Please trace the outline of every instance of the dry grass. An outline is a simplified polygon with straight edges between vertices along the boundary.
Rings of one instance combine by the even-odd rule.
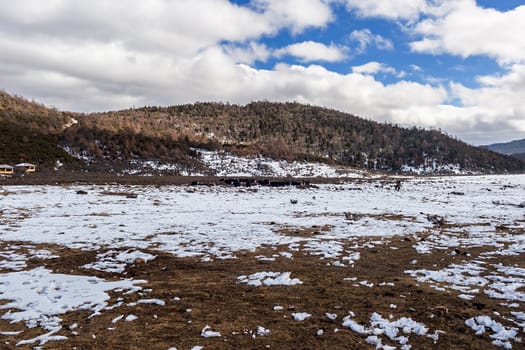
[[[240,252],[237,259],[206,263],[194,258],[179,258],[156,252],[157,259],[147,262],[138,261],[127,268],[124,275],[82,269],[83,265],[95,261],[97,252],[68,249],[57,246],[38,246],[50,250],[61,258],[50,260],[30,260],[28,268],[44,265],[57,273],[94,275],[108,280],[126,278],[144,279],[149,282],[142,287],[153,290],[145,295],[133,294],[125,295],[125,304],[146,298],[163,299],[167,305],[142,304],[120,307],[90,319],[88,312],[71,312],[62,316],[64,328],[59,334],[69,337],[66,341],[47,343],[45,349],[167,349],[174,346],[180,349],[190,349],[197,344],[212,349],[373,349],[364,341],[365,337],[341,326],[342,318],[353,310],[359,323],[366,323],[374,311],[386,317],[391,314],[397,319],[405,315],[425,324],[431,331],[440,330],[445,332],[435,345],[429,338],[412,335],[409,340],[414,349],[494,349],[487,335],[475,336],[473,331],[464,325],[465,319],[482,314],[491,314],[495,311],[508,312],[498,300],[490,299],[481,292],[472,302],[459,299],[455,292],[439,292],[425,284],[418,284],[403,271],[414,268],[410,261],[418,259],[417,268],[434,269],[461,262],[466,256],[451,254],[451,249],[423,255],[417,254],[412,247],[414,239],[394,238],[384,244],[369,248],[360,249],[361,257],[353,268],[328,266],[323,259],[296,251],[292,260],[280,256],[274,261],[260,261],[254,257],[261,255],[271,256],[288,247],[260,249],[256,252]],[[289,271],[304,283],[294,286],[254,287],[238,283],[237,276],[262,271]],[[9,349],[18,341],[42,334],[39,328],[27,330],[24,325],[0,321],[1,331],[24,331],[21,335],[3,336],[3,342]],[[200,331],[207,325],[223,335],[219,338],[203,338]],[[291,316],[292,312],[308,312],[314,316],[302,322],[294,321]],[[111,323],[117,316],[131,314],[138,316],[136,321]],[[525,267],[520,257],[504,257],[500,262]],[[259,325],[271,330],[267,337],[254,336]],[[335,313],[339,316],[335,322],[324,317],[326,312]],[[477,248],[467,251],[474,258],[485,249]],[[78,322],[77,336],[66,327]],[[372,289],[357,283],[365,280],[375,285]],[[301,235],[314,234],[313,229],[297,233]],[[283,310],[274,311],[275,304],[282,306]],[[317,336],[318,329],[324,329],[324,335]],[[355,283],[344,279],[355,276]],[[395,285],[378,285],[383,282],[389,282]],[[396,309],[390,308],[391,303],[397,305]],[[115,303],[116,294],[110,304]],[[22,346],[18,349],[33,348]]]

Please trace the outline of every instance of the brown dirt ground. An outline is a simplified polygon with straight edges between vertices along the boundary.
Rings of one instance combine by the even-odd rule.
[[[198,345],[211,349],[374,349],[364,341],[366,337],[341,326],[342,318],[353,310],[357,322],[368,325],[371,313],[377,312],[386,318],[391,314],[397,319],[405,315],[425,324],[431,333],[437,330],[444,331],[435,345],[430,338],[411,335],[410,340],[413,349],[496,349],[487,335],[477,336],[463,323],[467,318],[499,311],[502,315],[509,314],[509,309],[500,305],[501,301],[489,298],[481,293],[472,301],[461,300],[455,292],[439,292],[425,284],[420,284],[403,272],[408,269],[421,268],[435,269],[463,261],[469,253],[473,259],[486,249],[481,248],[471,249],[454,256],[451,249],[423,255],[416,253],[413,247],[414,241],[422,237],[407,238],[396,237],[372,248],[360,248],[361,257],[353,267],[336,267],[327,265],[327,261],[303,252],[295,252],[292,260],[280,256],[274,261],[260,261],[254,256],[262,255],[271,256],[280,250],[288,251],[287,247],[259,249],[255,252],[240,252],[237,259],[202,262],[197,258],[178,258],[168,254],[150,251],[158,257],[150,262],[139,262],[129,265],[124,275],[83,269],[82,265],[96,260],[96,252],[67,249],[59,246],[41,245],[36,248],[48,249],[61,257],[53,260],[30,260],[27,269],[43,265],[57,273],[92,275],[110,280],[126,278],[143,279],[148,281],[142,288],[153,290],[143,295],[133,294],[124,295],[125,303],[154,298],[164,300],[167,305],[143,304],[120,307],[102,312],[100,316],[89,318],[89,312],[81,311],[62,314],[64,328],[57,334],[67,336],[67,340],[46,343],[43,349],[167,349],[173,346],[180,350]],[[238,283],[237,276],[262,271],[289,271],[304,284],[293,286],[254,287]],[[45,333],[40,328],[26,329],[22,323],[12,324],[0,319],[0,328],[4,331],[25,331],[16,336],[2,336],[0,348],[14,348],[15,342]],[[524,267],[525,263],[520,256],[500,258],[497,262]],[[200,331],[207,325],[223,335],[219,338],[203,338]],[[313,316],[301,322],[292,320],[292,312],[308,312]],[[131,314],[138,316],[136,321],[111,323],[115,317]],[[253,336],[259,325],[271,330],[266,337]],[[354,285],[363,280],[374,283],[374,288]],[[338,314],[337,320],[331,321],[324,315],[328,312]],[[66,327],[78,322],[77,336]],[[382,282],[392,282],[395,286],[377,286]],[[357,277],[357,282],[345,281],[347,277]],[[274,311],[274,305],[283,306],[284,310]],[[118,295],[114,294],[109,304],[114,304]],[[317,336],[318,329],[324,329],[324,335]],[[34,346],[21,346],[16,349],[30,349]],[[417,267],[409,263],[417,258]],[[396,304],[398,309],[391,309],[390,304]],[[523,307],[512,311],[525,311]]]

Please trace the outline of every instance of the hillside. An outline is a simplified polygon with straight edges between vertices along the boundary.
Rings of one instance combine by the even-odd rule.
[[[30,102],[20,97],[10,95],[0,90],[0,163],[14,164],[21,162],[32,162],[38,164],[40,168],[55,168],[58,162],[77,169],[82,163],[57,146],[63,130],[73,121],[74,114],[61,112],[34,102]]]
[[[293,103],[254,102],[244,106],[216,103],[203,103],[166,107],[147,107],[116,112],[91,114],[81,117],[78,124],[68,129],[63,141],[77,153],[88,153],[96,158],[119,157],[133,157],[164,160],[173,159],[169,152],[174,150],[163,142],[175,142],[177,156],[184,158],[190,148],[227,151],[242,156],[262,156],[291,161],[313,161],[386,171],[453,165],[463,169],[475,171],[522,171],[525,164],[515,159],[469,145],[435,130],[427,130],[419,128],[407,128],[365,120],[356,116],[329,109]],[[94,137],[100,141],[95,147],[90,140]],[[133,135],[148,139],[129,139]],[[123,139],[113,135],[129,135]],[[91,137],[82,138],[91,132]],[[154,146],[162,140],[161,146]]]
[[[483,146],[482,147],[493,151],[499,153],[507,155],[511,155],[521,159],[525,159],[525,138],[520,140],[516,140],[506,143],[499,143]]]
[[[487,172],[523,171],[525,167],[523,161],[465,144],[438,131],[418,128],[404,128],[394,125],[378,123],[334,110],[295,103],[254,102],[244,106],[218,103],[200,103],[167,107],[148,107],[103,113],[79,114],[59,111],[0,92],[0,132],[3,140],[0,144],[0,163],[13,163],[21,161],[31,161],[50,167],[58,160],[68,168],[84,168],[119,173],[138,173],[144,172],[178,174],[216,174],[217,170],[207,163],[204,155],[215,154],[207,157],[216,160],[218,154],[255,159],[259,165],[264,160],[278,160],[292,162],[313,162],[371,170],[387,171],[450,172],[464,171]],[[234,159],[229,164],[239,162]]]

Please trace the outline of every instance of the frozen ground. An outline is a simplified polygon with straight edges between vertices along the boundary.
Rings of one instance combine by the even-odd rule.
[[[462,321],[473,335],[489,334],[489,344],[505,348],[520,348],[525,326],[525,266],[507,263],[505,259],[522,256],[525,250],[525,176],[474,176],[462,177],[411,178],[405,180],[400,191],[394,191],[391,183],[364,180],[340,185],[323,185],[311,189],[285,188],[174,187],[94,186],[16,186],[0,188],[0,277],[0,300],[5,300],[2,319],[44,329],[45,334],[22,340],[19,345],[67,340],[60,317],[74,310],[89,310],[95,317],[123,304],[108,305],[109,294],[137,293],[145,281],[126,277],[128,266],[156,261],[156,254],[166,253],[179,258],[194,258],[209,264],[227,260],[237,260],[247,252],[257,253],[264,248],[267,254],[254,257],[262,265],[284,260],[293,261],[303,253],[334,269],[348,269],[348,276],[352,276],[353,267],[361,262],[363,250],[388,246],[392,240],[407,239],[416,255],[404,273],[416,283],[424,284],[442,293],[457,293],[457,298],[469,301],[481,295],[498,301],[506,311],[506,315],[481,312]],[[373,347],[409,349],[415,337],[429,338],[435,345],[440,343],[441,329],[430,329],[420,320],[398,316],[387,317],[377,312],[358,323],[349,309],[338,318],[330,315],[342,328],[349,329]],[[282,270],[264,265],[259,271],[232,276],[233,281],[255,288],[300,288],[311,282],[295,272],[265,272]],[[41,248],[48,245],[93,252],[94,260],[82,264],[83,276],[54,273],[34,263],[57,260],[57,253]],[[442,253],[461,256],[461,261],[451,264],[419,264],[433,254]],[[357,288],[373,288],[395,284],[391,281],[370,281],[349,277],[343,281]],[[318,316],[299,310],[288,315],[302,324]],[[201,332],[203,338],[221,338],[225,333],[205,325]],[[163,307],[165,300],[145,298],[127,306],[151,304]],[[136,315],[120,313],[113,323],[136,322]],[[113,273],[111,281],[98,278],[94,273]],[[268,337],[274,336],[275,331],[263,329]],[[123,193],[137,194],[136,198],[127,198]],[[27,293],[18,292],[26,285]],[[88,194],[76,194],[80,189]],[[479,253],[471,257],[470,250]]]

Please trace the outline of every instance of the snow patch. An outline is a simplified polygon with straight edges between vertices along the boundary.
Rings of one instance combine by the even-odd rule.
[[[292,286],[297,285],[303,283],[297,278],[290,278],[291,272],[259,272],[254,274],[246,276],[247,275],[239,276],[238,279],[240,283],[243,283],[253,286]]]
[[[317,163],[280,161],[265,157],[254,157],[250,158],[237,156],[227,152],[210,151],[202,149],[193,149],[199,152],[202,162],[217,176],[237,176],[241,177],[262,176],[285,177],[289,176],[296,177],[327,177],[331,178],[344,177],[363,177],[366,172],[354,168],[339,166],[340,167]]]
[[[519,329],[512,327],[505,327],[500,323],[494,320],[489,316],[480,315],[482,316],[475,316],[477,317],[466,319],[465,324],[475,331],[475,335],[481,335],[490,330],[493,333],[489,335],[491,339],[493,339],[492,343],[497,346],[502,347],[506,349],[512,349],[512,345],[511,341],[521,343],[521,338],[517,337],[519,333]]]
[[[110,297],[106,292],[111,291],[126,290],[133,293],[142,289],[136,285],[147,282],[142,280],[125,280],[110,282],[95,277],[55,274],[43,267],[39,267],[29,271],[13,272],[0,275],[0,299],[10,301],[0,307],[0,309],[14,309],[18,311],[11,311],[2,315],[2,319],[9,320],[13,322],[24,322],[30,328],[38,326],[50,332],[45,335],[24,342],[23,344],[33,343],[38,341],[42,344],[52,340],[62,340],[52,335],[62,328],[60,324],[62,320],[56,316],[70,311],[81,310],[91,310],[92,316],[98,314],[105,308]]]
[[[207,338],[216,337],[221,337],[221,333],[220,332],[212,331],[211,327],[207,325],[202,329],[201,333],[201,337]]]
[[[292,316],[295,321],[303,321],[312,316],[311,314],[304,312],[300,312],[296,313],[292,313]]]
[[[142,261],[146,262],[155,259],[156,256],[150,254],[135,250],[128,250],[121,252],[113,250],[101,254],[97,254],[97,261],[93,263],[87,264],[83,266],[84,268],[113,273],[123,273],[128,265],[136,262],[137,261]]]
[[[410,345],[408,344],[409,338],[403,334],[409,335],[412,334],[419,336],[425,336],[432,339],[436,342],[439,337],[439,330],[430,335],[428,333],[429,329],[423,324],[406,317],[401,317],[400,319],[392,321],[385,319],[379,314],[374,312],[371,316],[369,325],[364,325],[360,324],[354,320],[355,314],[351,313],[343,319],[342,325],[361,335],[367,335],[366,342],[379,348],[386,349],[396,349],[387,345],[383,345],[384,338],[379,337],[383,336],[387,338],[391,341],[396,342],[400,345],[402,349],[410,349]]]
[[[257,331],[257,335],[262,337],[264,336],[268,336],[270,334],[270,330],[265,328],[261,326],[258,326]]]

